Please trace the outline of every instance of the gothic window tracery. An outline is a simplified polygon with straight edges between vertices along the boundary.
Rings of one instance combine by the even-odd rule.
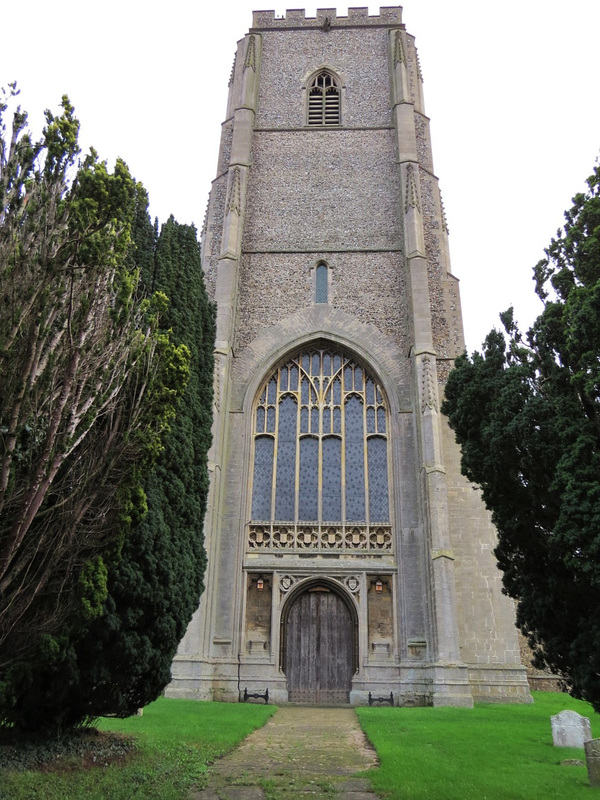
[[[250,547],[305,547],[370,549],[391,549],[388,466],[388,407],[382,391],[375,378],[352,358],[332,349],[312,349],[303,351],[275,370],[264,383],[260,391],[254,414],[254,447]]]
[[[308,93],[308,125],[328,126],[341,124],[341,95],[339,86],[333,75],[326,69],[317,74],[310,85]]]

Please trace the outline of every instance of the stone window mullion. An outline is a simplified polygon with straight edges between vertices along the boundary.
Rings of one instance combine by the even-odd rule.
[[[252,478],[252,519],[255,524],[274,523],[321,526],[325,522],[341,527],[389,524],[390,467],[387,406],[376,380],[359,364],[335,350],[305,350],[275,370],[263,385],[254,410],[254,470]]]
[[[308,125],[324,127],[329,126],[336,126],[341,124],[341,91],[337,80],[329,71],[323,70],[315,76],[308,90]]]

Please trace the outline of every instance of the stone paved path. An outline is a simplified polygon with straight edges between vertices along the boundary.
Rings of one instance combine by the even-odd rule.
[[[376,755],[361,731],[354,710],[347,708],[314,708],[285,706],[280,708],[264,727],[254,732],[232,753],[216,762],[210,769],[207,787],[190,795],[190,800],[309,800],[323,798],[330,800],[378,800],[367,779],[351,777],[357,772],[376,766]]]

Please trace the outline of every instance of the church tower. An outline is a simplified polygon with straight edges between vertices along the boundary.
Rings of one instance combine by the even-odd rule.
[[[204,276],[218,308],[211,485],[205,528],[208,563],[206,590],[174,662],[170,696],[237,701],[244,692],[268,692],[274,702],[367,704],[370,696],[393,696],[395,705],[472,705],[473,701],[530,701],[529,689],[520,657],[512,602],[503,595],[493,552],[496,535],[477,491],[460,474],[458,448],[439,408],[443,387],[454,358],[464,350],[458,281],[450,272],[447,228],[432,157],[420,67],[413,37],[404,28],[399,7],[385,7],[374,17],[364,8],[349,9],[348,17],[321,8],[313,19],[296,9],[277,19],[272,11],[254,13],[251,31],[238,43],[218,164],[202,238]]]

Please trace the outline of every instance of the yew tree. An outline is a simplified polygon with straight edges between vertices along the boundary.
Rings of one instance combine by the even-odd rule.
[[[45,670],[45,679],[31,688],[19,702],[19,715],[33,727],[42,715],[68,726],[79,719],[109,714],[128,716],[157,697],[171,678],[171,665],[179,643],[200,600],[206,563],[202,527],[208,491],[207,453],[211,440],[214,328],[214,310],[206,295],[195,227],[178,224],[172,217],[163,225],[159,235],[151,225],[142,197],[134,228],[135,256],[141,272],[140,287],[151,295],[159,291],[170,298],[160,318],[159,329],[170,332],[174,341],[190,350],[189,378],[158,460],[142,477],[148,512],[129,529],[116,560],[108,564],[107,595],[100,613],[73,633],[61,659]]]
[[[510,311],[500,315],[506,332],[491,331],[480,353],[461,356],[449,377],[443,409],[462,449],[462,470],[468,479],[479,485],[498,531],[497,559],[503,574],[504,591],[517,601],[517,621],[533,649],[536,664],[564,676],[573,694],[589,701],[600,712],[600,166],[588,180],[588,191],[574,196],[572,208],[566,212],[564,229],[557,232],[534,271],[537,294],[545,304],[542,312],[526,335],[521,335]]]
[[[0,710],[4,719],[37,667],[59,658],[67,633],[101,613],[107,594],[107,576],[111,561],[117,560],[128,528],[146,508],[141,484],[145,466],[155,461],[189,373],[189,354],[185,347],[175,347],[159,326],[160,311],[167,301],[160,294],[143,302],[136,297],[139,269],[131,255],[131,233],[140,189],[121,160],[111,173],[94,151],[79,160],[78,122],[66,96],[58,117],[48,111],[41,140],[35,142],[27,130],[27,115],[17,107],[10,126],[4,121],[17,90],[0,97],[0,529]]]

